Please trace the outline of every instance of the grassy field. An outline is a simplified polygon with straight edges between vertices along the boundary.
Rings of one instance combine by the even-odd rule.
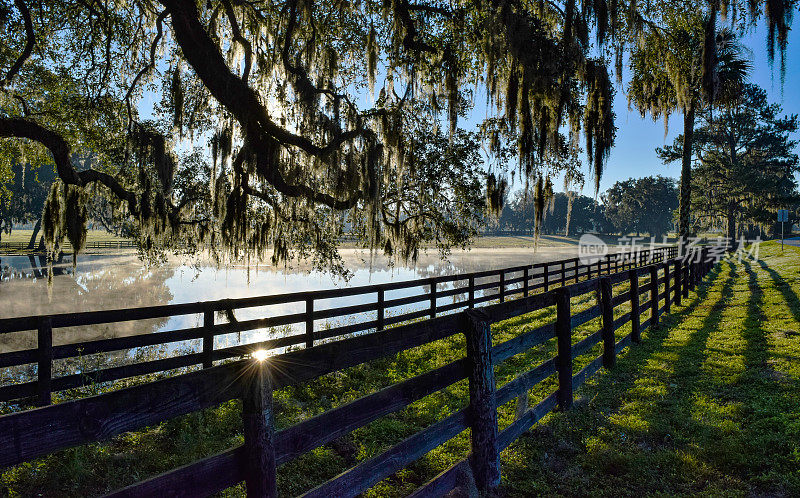
[[[28,243],[33,231],[30,229],[15,229],[9,234],[3,234],[1,241],[6,242],[17,243],[21,242]],[[125,240],[110,233],[104,230],[89,230],[87,233],[87,242],[100,242]],[[43,234],[40,230],[40,236]]]
[[[722,262],[703,285],[655,329],[645,332],[642,343],[621,356],[614,371],[600,374],[577,391],[578,401],[572,411],[552,414],[503,453],[503,494],[507,496],[562,495],[716,494],[738,496],[797,496],[800,490],[800,249],[787,247],[782,256],[774,242],[762,245],[761,262]],[[100,494],[241,443],[240,404],[232,401],[220,407],[167,422],[105,442],[68,450],[4,471],[0,493],[87,496]],[[295,495],[384,450],[466,404],[467,386],[465,380],[279,468],[279,488],[282,495]],[[455,337],[321,378],[308,385],[289,388],[276,393],[278,427],[284,427],[463,356],[463,339]],[[367,496],[403,496],[467,454],[470,434],[466,431],[368,492]],[[499,385],[555,354],[552,341],[498,365],[496,373]],[[496,344],[553,319],[553,309],[547,309],[493,326],[493,339]],[[556,380],[552,376],[530,392],[531,405],[556,390]],[[499,408],[501,430],[514,419],[514,401]],[[598,319],[575,330],[575,342],[598,329]],[[575,311],[593,304],[592,295],[572,300]],[[576,359],[576,372],[599,352],[599,345],[591,354]],[[242,486],[223,493],[232,496],[243,495]],[[628,326],[617,332],[627,334]]]

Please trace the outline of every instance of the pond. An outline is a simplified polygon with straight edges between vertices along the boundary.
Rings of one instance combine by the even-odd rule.
[[[92,254],[80,256],[74,270],[67,256],[64,263],[55,266],[52,285],[48,286],[46,262],[38,257],[20,256],[0,256],[0,318],[85,311],[120,309],[268,295],[386,283],[504,268],[575,257],[576,246],[539,249],[540,250],[507,248],[456,251],[443,261],[437,253],[423,254],[414,266],[391,265],[381,256],[370,257],[367,251],[343,250],[342,255],[352,275],[348,280],[323,272],[311,271],[303,266],[275,267],[268,264],[238,265],[217,268],[199,260],[187,261],[172,259],[158,266],[146,267],[133,252],[114,254]],[[163,318],[53,329],[53,344],[57,346],[119,337],[202,327],[203,314],[188,314]],[[150,346],[54,361],[53,376],[84,372],[198,351],[202,348],[201,340],[193,339],[160,346]],[[300,324],[225,334],[215,337],[214,348],[218,349],[301,333],[305,326]],[[234,317],[219,312],[215,317],[216,324],[304,312],[304,302],[296,302],[236,310]],[[0,334],[0,353],[37,348],[35,330]],[[315,301],[315,311],[375,302],[376,293]],[[336,319],[319,320],[314,324],[315,330],[374,320],[376,315],[374,311]],[[0,386],[35,378],[35,365],[5,369],[0,378]],[[385,292],[387,300],[428,292],[428,288],[414,287]],[[385,311],[386,317],[427,307],[427,301]],[[436,301],[439,306],[465,298],[453,296]],[[454,286],[450,283],[437,288],[441,291]]]
[[[444,261],[435,251],[421,255],[415,266],[391,266],[384,257],[357,250],[341,250],[346,266],[353,274],[348,280],[326,273],[308,270],[302,266],[276,267],[263,263],[246,266],[238,265],[218,268],[199,261],[181,261],[174,259],[158,266],[146,267],[134,253],[81,255],[74,271],[70,261],[55,266],[52,286],[47,285],[46,263],[41,258],[29,256],[0,256],[0,302],[0,318],[34,315],[127,308],[256,296],[384,283],[502,268],[575,256],[575,247],[538,249],[475,249],[468,251],[455,251]],[[202,317],[185,315],[163,320],[153,320],[84,327],[69,333],[64,329],[54,339],[54,344],[62,344],[197,326]],[[0,352],[35,346],[35,338],[27,333],[0,335]],[[248,309],[240,319],[253,318],[260,313],[289,313],[298,312],[290,304],[268,309]],[[321,308],[362,303],[364,296],[337,299],[335,303],[324,303]]]

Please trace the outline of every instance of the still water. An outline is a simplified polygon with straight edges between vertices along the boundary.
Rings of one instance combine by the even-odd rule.
[[[30,315],[127,308],[255,296],[373,284],[502,268],[576,256],[576,247],[539,249],[536,253],[531,249],[477,249],[455,252],[443,261],[436,252],[421,256],[415,266],[390,266],[382,256],[371,257],[363,251],[343,250],[342,255],[352,275],[348,280],[325,273],[311,271],[301,266],[289,267],[264,264],[218,268],[199,261],[172,260],[158,266],[147,267],[132,253],[80,256],[74,271],[71,262],[56,267],[52,285],[48,288],[45,262],[29,256],[0,256],[0,318]],[[162,319],[108,324],[53,331],[55,345],[199,326],[202,322],[202,316],[185,315]],[[303,311],[301,302],[237,311],[238,320]],[[32,331],[0,335],[0,352],[36,347],[35,335]],[[293,331],[285,329],[281,331],[257,331],[218,337],[216,347],[249,342]],[[368,302],[364,295],[319,302],[315,309],[319,310]],[[386,296],[386,300],[421,292],[418,288],[400,290]],[[225,323],[225,317],[218,317],[217,323]]]

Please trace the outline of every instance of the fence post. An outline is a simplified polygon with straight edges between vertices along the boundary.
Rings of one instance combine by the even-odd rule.
[[[579,258],[574,258],[574,282],[577,283],[579,282]]]
[[[38,356],[37,375],[37,386],[38,404],[41,406],[51,405],[51,385],[53,356],[52,345],[52,322],[50,317],[40,317],[38,326],[37,337],[37,352]]]
[[[632,342],[637,343],[641,341],[640,313],[639,284],[638,270],[636,269],[629,270],[631,314],[631,321],[632,327],[631,338]]]
[[[684,298],[688,298],[690,279],[690,272],[689,274],[691,264],[688,259],[687,259],[683,268],[684,275],[682,277],[682,295]],[[688,257],[688,252],[687,255]]]
[[[528,297],[529,293],[529,267],[526,266],[524,269],[523,280],[524,278],[523,289],[523,295],[524,297]]]
[[[505,272],[504,270],[500,270],[499,277],[499,298],[501,303],[505,301]]]
[[[681,305],[681,284],[682,264],[679,258],[674,264],[674,301],[676,305]]]
[[[203,341],[202,345],[203,361],[203,368],[209,368],[213,366],[214,333],[215,320],[214,311],[209,305],[206,305],[203,316]]]
[[[549,289],[549,266],[546,262],[543,267],[544,274],[544,278],[543,282],[544,286],[544,292],[547,292]]]
[[[475,278],[472,274],[469,276],[468,283],[469,287],[468,292],[468,308],[473,309],[475,304],[474,302],[475,300]]]
[[[658,267],[653,264],[650,268],[650,286],[651,304],[651,325],[654,327],[659,324],[659,290],[658,271]]]
[[[306,348],[310,348],[313,347],[314,341],[314,322],[313,318],[314,308],[314,298],[307,298],[306,303],[305,333],[306,335]]]
[[[377,293],[377,327],[376,327],[378,331],[383,330],[385,325],[385,291],[383,287],[379,287]]]
[[[562,259],[561,264],[561,285],[563,288],[566,284],[566,261]]]
[[[601,303],[602,325],[601,333],[603,342],[603,365],[606,369],[610,369],[614,367],[616,359],[615,346],[614,324],[612,294],[612,287],[610,278],[606,277],[599,280]]]
[[[500,467],[494,369],[492,358],[492,343],[490,325],[488,315],[481,310],[468,310],[464,312],[467,356],[469,364],[469,377],[470,411],[472,459],[471,464],[476,486],[481,495],[490,495],[500,485]]]
[[[559,386],[558,393],[558,400],[559,406],[562,411],[568,410],[571,406],[573,402],[572,369],[571,338],[571,325],[570,294],[569,289],[564,286],[555,290],[556,310],[556,321],[555,326],[557,341],[557,369]]]
[[[244,378],[248,384],[245,388],[242,403],[242,412],[244,443],[244,454],[243,462],[245,466],[244,472],[247,497],[276,497],[277,493],[273,398],[269,368],[267,363],[255,362],[249,366]]]
[[[435,278],[430,278],[430,318],[435,318],[437,310],[437,282]]]
[[[671,310],[670,281],[671,277],[670,276],[670,266],[668,262],[662,265],[664,269],[665,291],[665,312],[669,314]]]

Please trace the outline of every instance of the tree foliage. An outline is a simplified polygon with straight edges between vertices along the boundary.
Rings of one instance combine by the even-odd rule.
[[[797,142],[790,137],[799,129],[797,115],[782,116],[781,105],[768,103],[766,91],[755,85],[747,85],[738,100],[714,112],[707,110],[698,115],[695,137],[693,180],[693,203],[696,207],[694,221],[700,228],[718,228],[724,224],[728,238],[737,238],[737,225],[745,223],[768,226],[774,222],[775,210],[788,207],[798,201],[796,174],[800,171],[796,150]],[[677,137],[673,145],[658,150],[659,156],[666,162],[677,160],[682,156],[682,137]]]
[[[412,257],[421,242],[434,239],[444,247],[461,243],[465,227],[453,230],[452,221],[432,214],[430,207],[408,201],[428,196],[414,166],[421,136],[439,136],[443,120],[449,140],[480,86],[494,104],[506,140],[517,148],[521,172],[535,180],[546,157],[556,157],[583,134],[589,157],[599,175],[613,141],[612,86],[604,61],[590,57],[589,33],[593,26],[600,38],[612,31],[611,12],[593,2],[577,5],[571,0],[561,4],[487,1],[480,3],[349,2],[296,0],[261,2],[170,0],[135,0],[103,6],[68,0],[40,3],[18,0],[2,3],[0,22],[7,36],[0,51],[3,95],[0,136],[43,145],[52,155],[63,186],[58,194],[70,204],[70,184],[82,190],[95,183],[113,199],[113,209],[137,221],[144,246],[167,246],[175,241],[198,239],[233,257],[270,249],[276,259],[284,259],[293,250],[331,260],[331,241],[349,220],[359,226],[371,247],[391,248],[392,253]],[[174,189],[185,155],[207,140],[208,173],[207,196]],[[144,100],[163,93],[151,123],[138,114]],[[85,169],[71,162],[71,151],[86,151],[94,163]],[[570,139],[561,136],[562,125],[569,125]],[[451,195],[447,211],[459,210]],[[441,180],[449,171],[445,168],[436,173]]]
[[[663,118],[666,128],[670,115],[675,111],[683,114],[684,155],[682,159],[679,223],[679,234],[688,236],[691,202],[691,155],[695,114],[716,104],[733,101],[739,92],[750,66],[733,32],[729,29],[717,30],[717,3],[670,2],[657,11],[658,23],[643,21],[644,28],[638,35],[631,56],[632,78],[628,94],[629,102],[644,116],[649,113],[654,119]],[[730,20],[734,25],[738,18],[735,14]]]
[[[282,0],[277,2],[228,0],[132,0],[113,2],[4,0],[0,2],[1,64],[0,137],[12,138],[22,147],[44,147],[51,155],[63,186],[58,194],[71,204],[71,186],[85,190],[91,185],[108,198],[109,209],[135,223],[144,248],[208,244],[223,257],[240,257],[270,250],[277,261],[296,253],[332,262],[335,238],[349,221],[362,228],[368,246],[390,248],[393,254],[413,256],[421,242],[434,240],[443,247],[461,243],[466,227],[453,230],[427,208],[407,200],[429,197],[430,182],[418,180],[414,162],[420,136],[457,135],[458,122],[482,92],[493,110],[480,138],[493,150],[515,148],[519,173],[541,194],[539,204],[545,204],[552,186],[550,165],[575,157],[581,141],[597,184],[614,141],[613,88],[608,67],[611,57],[622,58],[629,32],[639,33],[652,8],[650,3],[603,0],[507,1],[392,1]],[[791,1],[769,0],[767,14],[773,39],[783,50]],[[504,189],[510,169],[502,164],[485,186]],[[492,212],[500,209],[502,196],[490,188],[486,195]],[[91,164],[74,164],[71,153],[92,158]],[[207,166],[190,158],[199,146]],[[142,109],[155,99],[152,122]],[[449,212],[458,211],[452,196],[447,196]],[[200,190],[195,179],[204,177],[206,185]],[[439,180],[451,172],[443,167]]]
[[[28,162],[12,161],[5,162],[0,168],[7,171],[7,175],[0,176],[0,225],[0,237],[4,233],[9,233],[15,224],[26,223],[36,223],[40,218],[44,204],[52,183],[56,176],[52,164],[32,165]]]
[[[626,234],[634,232],[638,235],[643,232],[655,237],[660,237],[666,234],[672,227],[672,213],[678,206],[677,188],[674,180],[658,175],[616,182],[602,197],[605,208],[605,216],[619,233]]]
[[[549,205],[545,207],[541,227],[541,233],[551,235],[562,235],[579,234],[597,230],[604,225],[604,217],[602,207],[591,197],[580,195],[573,191],[554,193]],[[517,191],[514,197],[505,207],[497,225],[500,230],[508,230],[523,233],[529,233],[533,230],[535,218],[535,204],[533,196],[530,192],[526,195],[524,191]]]

